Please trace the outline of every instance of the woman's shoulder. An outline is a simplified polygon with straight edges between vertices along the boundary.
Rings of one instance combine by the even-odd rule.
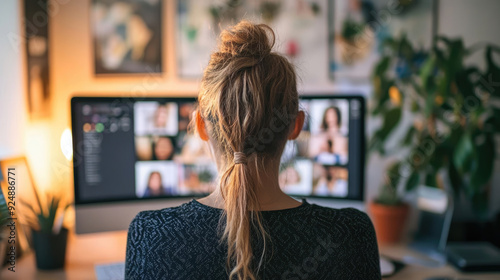
[[[355,251],[361,248],[369,248],[373,251],[377,251],[376,233],[371,220],[369,216],[364,212],[354,208],[347,208],[337,209],[314,205],[315,216],[318,217],[315,227],[318,228],[318,231],[327,232],[335,237],[337,241],[344,245],[344,248]]]
[[[344,217],[357,219],[363,217],[368,215],[364,212],[355,208],[350,207],[346,208],[333,208],[319,205],[312,203],[310,205],[312,209],[312,211],[325,215],[342,216]]]
[[[129,228],[131,228],[139,226],[143,228],[151,226],[164,226],[170,224],[177,224],[178,222],[182,222],[182,220],[194,219],[199,216],[199,212],[193,204],[193,200],[182,204],[178,206],[165,208],[157,210],[148,210],[139,212],[132,221]]]
[[[342,279],[358,275],[357,279],[380,279],[379,254],[375,231],[372,223],[369,217],[365,212],[352,208],[335,209],[316,205],[314,208],[321,221],[317,224],[320,229],[313,232],[323,233],[321,241],[325,246],[326,250],[336,252],[333,258],[335,263],[343,268],[338,270],[343,272],[344,274],[336,276]]]
[[[368,229],[370,232],[373,227],[371,220],[368,215],[364,212],[354,208],[333,208],[321,206],[315,204],[311,204],[312,208],[313,216],[329,224],[333,224],[336,226],[340,226],[358,231],[365,231]]]

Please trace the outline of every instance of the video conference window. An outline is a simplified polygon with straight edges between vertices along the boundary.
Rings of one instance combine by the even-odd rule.
[[[194,103],[190,102],[181,103],[171,102],[164,103],[147,101],[134,103],[135,117],[135,149],[137,160],[135,168],[136,174],[136,197],[170,196],[186,195],[200,193],[208,193],[214,189],[214,183],[217,176],[217,171],[210,156],[207,145],[189,130],[189,125],[195,109]]]
[[[77,146],[75,160],[76,176],[75,184],[79,184],[78,201],[94,201],[176,196],[186,196],[211,193],[215,188],[219,176],[208,144],[191,131],[189,126],[195,112],[195,104],[194,100],[150,101],[118,102],[114,99],[109,101],[75,103],[76,113],[73,129]],[[283,191],[290,195],[328,197],[359,197],[360,181],[352,182],[363,174],[357,174],[357,159],[361,153],[363,131],[359,122],[362,118],[360,111],[360,101],[356,99],[324,98],[315,97],[310,99],[301,99],[300,106],[306,113],[306,119],[300,135],[295,141],[288,141],[282,156],[279,177],[279,184]]]
[[[138,162],[136,164],[136,193],[138,197],[180,195],[211,193],[215,187],[217,172],[206,143],[190,132],[188,128],[195,109],[193,103],[157,102],[138,102],[134,104],[135,116],[135,145]],[[348,197],[348,168],[349,100],[313,99],[301,101],[301,106],[308,114],[301,134],[297,140],[288,142],[283,155],[279,178],[280,185],[287,194],[310,196],[341,197]]]
[[[314,100],[301,100],[301,108],[308,113],[302,132],[296,141],[287,143],[282,157],[282,161],[285,167],[280,170],[280,185],[283,191],[290,194],[304,195],[344,197],[348,196],[348,168],[349,158],[348,154],[349,118],[349,100],[312,99]]]

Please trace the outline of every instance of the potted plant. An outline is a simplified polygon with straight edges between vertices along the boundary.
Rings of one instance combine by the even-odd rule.
[[[409,213],[409,205],[403,201],[401,196],[398,192],[397,187],[400,181],[399,170],[401,166],[399,162],[395,162],[388,168],[384,183],[377,198],[369,204],[369,211],[372,216],[376,233],[377,233],[377,239],[379,244],[391,244],[399,241],[405,226],[406,221]]]
[[[357,61],[367,56],[372,47],[374,42],[373,37],[373,30],[366,24],[362,22],[357,22],[349,17],[343,22],[340,36],[338,41],[341,52],[342,62],[347,65],[352,65]]]
[[[11,216],[9,211],[8,208],[6,200],[1,188],[0,189],[0,268],[3,266],[5,258],[7,242],[8,232],[6,226],[8,223],[9,219]]]
[[[438,174],[445,173],[452,189],[457,194],[464,194],[468,197],[473,210],[478,219],[485,219],[488,213],[488,199],[496,151],[494,137],[500,135],[500,108],[498,104],[500,97],[500,68],[493,60],[494,54],[500,52],[499,47],[488,45],[477,45],[471,48],[466,48],[461,39],[436,38],[434,46],[429,50],[416,50],[404,35],[397,39],[392,38],[385,41],[381,59],[374,69],[373,74],[374,96],[370,111],[373,116],[381,118],[382,124],[373,134],[369,143],[369,151],[397,158],[386,171],[386,178],[379,194],[370,207],[374,216],[374,221],[378,235],[395,224],[386,219],[393,219],[395,205],[401,208],[401,213],[406,212],[402,197],[405,191],[410,191],[422,184],[432,187],[447,188]],[[479,49],[485,49],[486,70],[481,70],[474,66],[466,65],[465,60],[469,55]],[[390,148],[386,145],[390,140],[393,144]]]
[[[71,204],[65,203],[61,195],[57,194],[47,194],[44,201],[47,203],[43,204],[41,199],[35,189],[36,207],[22,200],[20,201],[30,210],[24,213],[25,218],[29,225],[32,231],[33,245],[35,251],[37,268],[43,270],[64,268],[68,230],[62,226],[65,213],[67,209]]]

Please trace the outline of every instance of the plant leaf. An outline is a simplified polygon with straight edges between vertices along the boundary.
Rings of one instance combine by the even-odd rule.
[[[452,186],[455,192],[455,193],[459,193],[460,190],[463,186],[463,181],[461,176],[453,163],[454,162],[450,162],[448,166],[448,175]]]
[[[400,107],[397,107],[390,110],[385,114],[382,126],[381,127],[376,133],[382,142],[384,141],[397,125],[400,121],[402,112]]]
[[[482,87],[493,95],[499,97],[500,97],[500,68],[495,62],[493,56],[493,52],[500,52],[500,48],[495,46],[489,45],[487,48],[485,53],[487,65],[487,70],[481,81]]]
[[[431,187],[436,187],[437,189],[438,185],[437,176],[437,172],[433,170],[428,172],[427,173],[425,177],[425,185]]]
[[[35,211],[34,207],[32,205],[21,199],[20,198],[19,202],[26,207],[31,211],[30,214],[35,215],[39,212]],[[26,215],[26,212],[23,214]]]
[[[428,82],[431,77],[433,70],[434,72],[435,63],[435,59],[433,56],[429,56],[422,66],[420,73],[420,77],[422,84],[422,88],[427,91],[429,91],[428,86]]]
[[[0,226],[7,224],[7,222],[10,217],[10,215],[5,197],[4,197],[1,187],[0,190]]]
[[[471,135],[469,132],[465,132],[460,138],[459,142],[458,142],[453,154],[453,162],[456,167],[461,174],[465,173],[469,170],[471,163],[474,150],[473,144],[471,139]]]
[[[487,184],[490,180],[493,172],[495,156],[495,143],[492,134],[487,134],[485,135],[481,135],[481,137],[485,137],[483,143],[476,146],[475,153],[475,164],[471,171],[470,183],[473,190],[478,191]]]
[[[411,144],[414,136],[417,131],[413,125],[407,130],[407,131],[404,138],[402,139],[401,144],[405,146]]]
[[[374,72],[373,71],[374,76],[383,76],[383,75],[388,69],[390,65],[391,61],[391,57],[389,56],[384,56],[380,61],[375,67]]]
[[[405,188],[408,191],[414,190],[418,185],[420,180],[420,178],[419,174],[415,169],[411,174],[406,183]]]
[[[434,107],[436,96],[436,92],[428,92],[426,98],[425,103],[424,114],[426,118],[428,118],[434,110],[435,106]]]
[[[387,205],[395,205],[401,203],[397,192],[397,188],[399,181],[401,177],[399,171],[401,164],[398,160],[397,162],[392,163],[386,171],[384,180],[385,180],[384,184],[382,185],[381,190],[376,200],[378,204],[379,203]]]
[[[398,161],[396,162],[395,162],[388,168],[387,173],[388,183],[392,188],[397,189],[397,187],[401,178],[400,170],[401,164],[402,163]]]
[[[394,85],[394,81],[386,79],[385,77],[381,76],[377,78],[380,84],[378,86],[377,85],[375,97],[374,95],[376,105],[373,111],[372,110],[372,115],[377,115],[381,113],[385,113],[386,111],[387,104],[389,99],[389,89]]]

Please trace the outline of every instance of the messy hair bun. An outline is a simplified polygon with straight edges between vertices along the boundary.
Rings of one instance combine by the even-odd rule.
[[[219,47],[219,52],[231,54],[231,56],[239,56],[259,58],[263,57],[270,53],[275,42],[275,36],[273,30],[268,26],[264,24],[257,24],[255,25],[247,21],[243,21],[232,28],[223,31],[220,36],[221,41]],[[269,38],[268,33],[272,36]]]

